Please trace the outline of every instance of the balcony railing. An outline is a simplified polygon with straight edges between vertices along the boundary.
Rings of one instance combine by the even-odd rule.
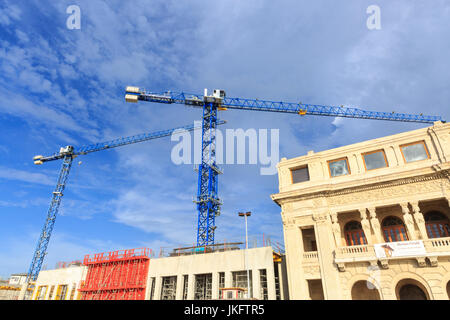
[[[303,255],[303,262],[305,263],[314,262],[318,262],[318,252],[316,251],[311,251],[309,252],[304,252]]]
[[[353,261],[360,261],[377,260],[375,250],[373,245],[360,245],[358,246],[354,246],[338,247],[336,250],[336,254],[335,259],[338,261],[342,260]],[[450,237],[441,238],[429,239],[423,240],[424,245],[426,252],[426,256],[431,256],[450,255]]]
[[[357,245],[359,246],[354,246],[340,247],[336,249],[336,259],[358,258],[371,258],[375,257],[375,251],[373,246],[371,245]]]
[[[446,252],[450,252],[450,237],[446,237],[444,238],[437,238],[424,240],[424,245],[427,252],[432,253]]]

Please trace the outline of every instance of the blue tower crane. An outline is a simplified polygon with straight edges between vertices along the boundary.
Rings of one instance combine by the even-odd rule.
[[[135,103],[142,101],[172,104],[182,104],[203,109],[202,128],[202,156],[198,172],[198,190],[196,199],[198,215],[197,238],[197,246],[201,246],[214,244],[215,219],[220,213],[221,202],[218,197],[218,176],[221,172],[216,163],[215,152],[215,131],[218,111],[230,109],[275,112],[298,114],[302,116],[308,115],[342,117],[365,119],[424,123],[432,123],[436,121],[444,121],[438,116],[431,116],[390,112],[367,111],[355,108],[340,106],[332,106],[259,100],[255,99],[227,98],[224,90],[214,90],[212,95],[208,95],[207,90],[202,95],[168,91],[164,92],[151,92],[139,87],[126,86],[125,101]]]
[[[175,130],[182,129],[189,131],[200,129],[200,125],[189,125],[172,129],[119,138],[114,140],[77,147],[72,146],[62,147],[59,152],[48,156],[37,155],[33,159],[35,164],[40,165],[47,162],[63,159],[62,165],[55,189],[53,192],[52,198],[45,223],[40,235],[27,276],[27,282],[36,280],[39,273],[46,254],[47,248],[55,222],[66,185],[69,173],[72,165],[73,159],[78,156],[113,148],[146,141],[164,137],[171,135]],[[216,124],[221,125],[226,121],[216,120]]]

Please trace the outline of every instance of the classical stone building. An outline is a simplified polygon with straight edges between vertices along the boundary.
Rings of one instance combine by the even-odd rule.
[[[284,231],[290,299],[450,299],[450,207],[450,124],[436,122],[433,126],[316,153],[311,151],[305,156],[287,160],[283,158],[278,166],[279,180],[279,193],[271,196],[273,200],[280,205]]]

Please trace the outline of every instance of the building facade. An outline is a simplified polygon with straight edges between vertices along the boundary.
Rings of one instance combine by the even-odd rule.
[[[450,207],[450,124],[436,122],[433,126],[316,153],[311,151],[305,156],[287,160],[283,158],[278,165],[279,183],[279,193],[272,195],[272,199],[281,207],[285,244],[290,299],[450,299]]]
[[[74,265],[66,268],[62,268],[50,270],[44,270],[40,271],[37,279],[34,285],[34,290],[31,299],[34,300],[80,300],[80,294],[79,289],[86,276],[87,268],[86,266],[78,265]]]
[[[148,284],[147,299],[152,300],[206,300],[223,298],[222,288],[239,288],[248,289],[247,279],[250,279],[250,298],[265,300],[287,299],[287,282],[285,269],[281,258],[274,258],[273,249],[269,246],[245,250],[233,250],[222,252],[217,252],[153,259],[150,262]]]

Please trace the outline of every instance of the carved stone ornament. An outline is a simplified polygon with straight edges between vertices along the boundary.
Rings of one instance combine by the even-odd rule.
[[[312,219],[313,217],[313,220],[317,223],[323,223],[327,222],[328,218],[328,215],[323,213],[318,213],[320,214],[313,214]]]
[[[437,257],[428,257],[429,260],[432,267],[437,267],[438,265],[438,261]]]
[[[328,203],[331,206],[345,205],[351,203],[358,203],[370,201],[385,200],[391,198],[395,198],[403,196],[409,196],[413,194],[417,194],[418,190],[421,192],[433,192],[442,190],[442,187],[440,183],[436,183],[436,179],[447,177],[441,170],[440,172],[433,175],[402,179],[399,181],[395,181],[388,183],[382,183],[356,188],[350,188],[347,190],[341,192],[337,191],[333,192],[329,192]]]
[[[388,269],[389,268],[388,261],[387,259],[380,259],[380,263],[382,268],[384,269]]]
[[[416,257],[416,259],[418,263],[419,267],[426,267],[426,261],[424,257]]]
[[[311,265],[309,266],[305,266],[303,267],[305,274],[315,275],[319,273],[320,273],[320,267],[317,265]]]

